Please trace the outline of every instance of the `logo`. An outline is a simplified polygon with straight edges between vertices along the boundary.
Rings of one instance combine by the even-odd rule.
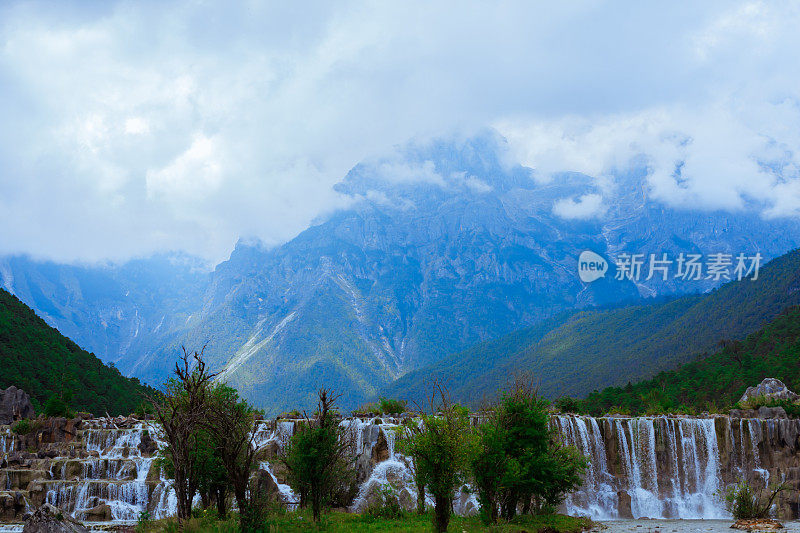
[[[588,283],[592,282],[600,278],[605,276],[608,270],[608,263],[603,257],[592,251],[586,250],[580,254],[578,262],[578,271],[581,281]]]

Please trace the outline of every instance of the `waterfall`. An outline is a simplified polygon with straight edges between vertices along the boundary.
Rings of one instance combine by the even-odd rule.
[[[572,445],[589,460],[581,487],[566,497],[563,510],[572,515],[585,515],[602,521],[623,518],[727,518],[720,494],[722,490],[744,477],[763,487],[772,479],[787,479],[800,486],[799,420],[732,419],[728,417],[597,417],[554,414],[550,419],[565,445]],[[85,420],[74,441],[42,450],[45,454],[56,452],[57,457],[39,455],[30,466],[22,465],[33,455],[23,451],[23,442],[6,428],[0,429],[0,442],[5,464],[0,482],[8,491],[22,491],[33,506],[45,500],[84,520],[135,521],[144,511],[155,519],[174,515],[178,504],[172,483],[159,468],[151,451],[166,446],[158,428],[146,422],[128,422],[120,428],[107,419]],[[400,421],[392,418],[350,419],[340,421],[355,453],[359,490],[350,510],[361,511],[389,486],[406,509],[416,505],[416,488],[413,478],[413,461],[396,448]],[[254,444],[258,451],[259,469],[267,474],[280,499],[290,506],[297,502],[277,458],[294,433],[299,420],[259,420],[254,431]],[[457,491],[453,509],[459,514],[473,514],[478,510],[475,495],[466,484]],[[785,516],[797,518],[797,502],[785,502],[777,501]],[[24,474],[27,468],[41,473],[36,477]]]
[[[800,470],[800,460],[795,452],[800,420],[732,419],[726,416],[699,418],[658,416],[633,418],[617,417],[594,418],[585,416],[560,415],[553,417],[552,422],[558,429],[565,444],[575,446],[589,461],[582,487],[566,497],[565,508],[569,514],[586,515],[599,520],[630,517],[708,519],[729,517],[722,500],[721,490],[740,479],[756,480],[765,486],[773,474],[782,474],[788,465],[776,466],[776,458],[789,462],[788,468]],[[769,464],[761,458],[770,453]],[[788,508],[789,514],[796,514],[796,510]]]

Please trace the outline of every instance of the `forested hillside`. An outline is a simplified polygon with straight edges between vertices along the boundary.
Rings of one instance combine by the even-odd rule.
[[[623,387],[612,387],[590,394],[586,399],[573,404],[579,411],[598,415],[611,411],[617,411],[633,414],[659,413],[672,411],[683,412],[693,412],[727,410],[739,400],[747,387],[758,384],[766,377],[773,377],[782,381],[792,390],[800,390],[800,307],[791,307],[764,328],[750,335],[743,341],[724,342],[722,351],[714,354],[701,356],[698,360],[684,365],[676,370],[658,373],[653,379]]]
[[[740,340],[767,324],[787,307],[800,304],[800,251],[793,251],[772,261],[762,268],[758,279],[731,282],[707,294],[686,296],[666,301],[662,300],[620,308],[579,312],[558,324],[542,323],[544,331],[535,328],[521,331],[519,348],[513,344],[514,334],[503,338],[500,344],[486,343],[448,357],[439,363],[408,374],[393,383],[384,391],[385,395],[416,401],[430,389],[426,385],[435,376],[447,385],[455,399],[477,407],[482,397],[496,390],[515,374],[526,373],[539,381],[541,392],[552,399],[565,395],[583,397],[595,390],[649,378],[662,371],[671,370],[695,357],[699,353],[717,351],[720,340]],[[501,345],[510,342],[508,350]]]
[[[14,385],[30,394],[35,409],[39,412],[47,400],[54,396],[64,397],[71,409],[90,412],[100,415],[107,413],[113,415],[131,413],[142,400],[141,393],[147,389],[136,379],[125,378],[116,368],[105,366],[96,356],[83,350],[73,342],[48,325],[28,307],[7,291],[0,289],[0,388]]]

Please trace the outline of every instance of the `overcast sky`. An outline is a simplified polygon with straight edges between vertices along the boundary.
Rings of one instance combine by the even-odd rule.
[[[508,137],[515,158],[543,173],[572,169],[599,177],[645,160],[654,198],[699,209],[736,209],[755,201],[766,218],[800,214],[800,30],[798,5],[779,2],[542,2],[269,2],[89,2],[0,3],[0,253],[23,253],[64,261],[120,260],[166,250],[182,250],[216,262],[226,256],[239,236],[254,236],[273,244],[292,238],[316,218],[345,204],[331,188],[354,164],[413,138],[469,133],[488,126]],[[555,209],[590,217],[601,198],[566,199]]]

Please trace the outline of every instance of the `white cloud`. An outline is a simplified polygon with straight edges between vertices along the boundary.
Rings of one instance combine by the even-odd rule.
[[[176,248],[217,261],[226,255],[238,236],[254,236],[272,244],[291,238],[319,216],[348,203],[331,188],[355,164],[411,139],[455,132],[465,134],[493,124],[509,137],[519,156],[545,176],[551,171],[576,170],[601,178],[639,157],[647,158],[653,195],[670,203],[708,208],[737,208],[748,202],[760,202],[766,216],[797,215],[799,203],[796,181],[799,74],[794,56],[800,47],[797,9],[783,4],[742,2],[651,5],[609,2],[535,4],[511,1],[489,7],[480,2],[318,3],[313,6],[252,1],[241,5],[187,2],[124,3],[4,3],[0,7],[0,193],[0,254],[25,252],[61,260],[117,259]],[[429,166],[403,167],[402,162],[385,170],[395,179],[442,180]],[[589,200],[573,199],[566,211],[591,208]],[[465,184],[481,191],[484,185],[466,178]]]
[[[558,216],[565,219],[588,219],[600,216],[605,210],[602,203],[603,199],[600,194],[586,194],[577,198],[567,198],[556,201],[553,208],[553,212]]]

